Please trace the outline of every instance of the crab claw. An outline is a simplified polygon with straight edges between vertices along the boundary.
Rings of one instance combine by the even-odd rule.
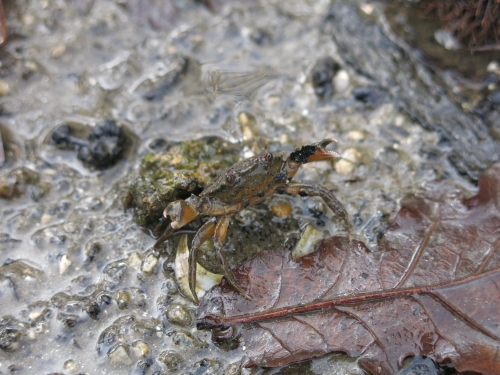
[[[168,204],[163,213],[165,218],[170,217],[172,221],[170,225],[174,229],[178,229],[195,219],[197,216],[197,211],[190,205],[188,205],[185,201],[179,200],[180,201],[175,201]]]
[[[341,156],[335,152],[326,150],[325,147],[329,144],[337,141],[332,138],[328,138],[316,143],[298,148],[290,154],[290,160],[303,164],[311,162],[329,159],[333,158]]]

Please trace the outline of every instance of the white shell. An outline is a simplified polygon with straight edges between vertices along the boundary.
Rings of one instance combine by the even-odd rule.
[[[183,234],[180,239],[177,250],[174,265],[175,276],[178,287],[183,295],[193,301],[194,299],[189,286],[189,266],[188,262],[189,250],[187,240],[187,235]],[[199,299],[201,299],[207,290],[222,280],[223,275],[213,273],[205,269],[201,265],[197,264],[196,292]]]

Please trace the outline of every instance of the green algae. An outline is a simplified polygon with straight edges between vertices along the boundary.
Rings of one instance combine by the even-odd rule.
[[[178,143],[174,143],[167,146],[166,150],[158,153],[149,153],[143,156],[139,171],[139,176],[131,183],[123,203],[125,207],[134,209],[134,220],[138,225],[152,229],[156,226],[167,204],[173,201],[187,198],[192,194],[199,194],[213,179],[219,173],[239,160],[239,152],[237,148],[218,138],[209,137],[198,140],[190,140]]]

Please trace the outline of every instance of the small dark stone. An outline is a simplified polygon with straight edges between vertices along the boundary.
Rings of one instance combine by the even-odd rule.
[[[190,62],[188,58],[183,57],[179,57],[177,62],[177,66],[170,72],[160,81],[156,87],[152,88],[146,92],[142,95],[145,100],[152,101],[160,100],[174,88],[186,77],[189,67]]]
[[[21,337],[21,332],[12,326],[4,325],[0,325],[0,349],[7,352],[11,352],[17,349],[19,345],[19,341]]]
[[[86,247],[85,251],[86,259],[87,262],[92,262],[99,253],[101,252],[102,248],[101,244],[97,243],[98,242],[94,242],[92,243]]]
[[[63,324],[68,328],[72,328],[75,327],[79,320],[79,318],[77,315],[64,313],[58,313],[57,318],[58,321]]]
[[[102,302],[108,305],[111,303],[112,299],[112,297],[108,295],[104,294],[100,296],[100,298]]]
[[[374,86],[359,86],[353,89],[353,95],[356,100],[361,102],[372,107],[376,107],[380,105],[383,101],[387,94],[384,90]]]
[[[92,302],[87,306],[85,310],[89,317],[95,320],[97,320],[101,311],[101,310],[99,306],[96,302]]]
[[[494,92],[488,96],[488,100],[493,103],[498,104],[500,104],[500,90],[495,92]]]
[[[66,124],[61,125],[54,130],[51,136],[52,141],[59,147],[65,149],[78,150],[78,157],[81,161],[98,169],[104,169],[113,165],[119,158],[125,149],[126,137],[122,129],[112,120],[106,120],[103,124],[95,126],[87,139],[80,138],[74,135],[71,127]]]
[[[195,364],[191,373],[193,375],[202,375],[217,374],[221,372],[222,372],[223,367],[220,361],[216,359],[210,359],[206,358],[208,359],[203,359]]]
[[[57,127],[52,133],[51,138],[54,143],[61,148],[66,149],[77,149],[87,146],[87,141],[78,137],[74,136],[71,128],[68,124],[64,124]]]
[[[150,142],[148,147],[152,150],[156,152],[165,151],[167,148],[168,144],[165,139],[160,138],[158,139],[154,139],[154,140]]]
[[[89,142],[88,147],[83,147],[79,149],[78,158],[82,161],[99,169],[104,169],[109,167],[116,163],[116,162],[124,151],[126,140],[125,134],[121,128],[117,126],[115,122],[111,120],[107,120],[101,125],[96,125],[92,131],[88,139]]]
[[[182,356],[176,352],[171,350],[169,350],[161,353],[158,358],[158,362],[163,363],[166,367],[166,368],[169,373],[177,371],[181,367],[184,362]]]
[[[415,356],[411,361],[408,366],[401,370],[397,375],[449,375],[457,373],[455,370],[450,368],[446,369],[446,365],[442,367],[437,364],[432,359],[425,357],[419,356]]]
[[[258,28],[254,29],[253,29],[250,35],[250,38],[255,44],[260,45],[267,45],[272,44],[272,37],[270,33],[269,33],[265,30]]]
[[[340,68],[339,64],[334,61],[331,57],[326,57],[318,60],[312,70],[311,75],[312,84],[314,89],[315,94],[319,97],[323,99],[329,98],[333,93],[333,78],[337,72]]]
[[[56,128],[52,134],[52,139],[55,143],[59,145],[63,145],[64,147],[68,147],[69,145],[69,138],[71,134],[70,128],[68,125],[64,124]]]

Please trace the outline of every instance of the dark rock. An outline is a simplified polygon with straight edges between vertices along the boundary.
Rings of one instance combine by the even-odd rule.
[[[160,80],[156,86],[143,93],[142,96],[145,100],[151,101],[155,101],[160,100],[179,84],[186,76],[188,72],[189,68],[189,64],[195,64],[195,62],[190,62],[189,58],[183,57],[177,57],[176,60],[177,64],[175,68],[169,72]]]
[[[54,143],[60,147],[66,149],[79,149],[80,147],[84,147],[88,145],[87,141],[77,137],[73,135],[73,132],[70,126],[66,124],[64,124],[57,127],[53,132],[51,138]]]
[[[76,136],[71,126],[67,124],[59,125],[53,132],[51,136],[52,142],[62,149],[74,150],[78,151],[78,158],[88,166],[98,169],[105,169],[110,167],[118,161],[126,146],[127,139],[121,127],[117,126],[115,122],[111,120],[105,120],[103,124],[97,125],[93,128],[87,140]]]
[[[124,151],[126,140],[125,134],[121,128],[117,126],[115,122],[111,120],[107,120],[101,125],[96,125],[93,129],[88,139],[88,147],[83,147],[79,149],[78,158],[82,161],[95,167],[98,169],[104,169],[114,165]]]
[[[387,96],[387,92],[377,87],[373,86],[359,86],[353,89],[353,95],[356,100],[374,108],[378,106],[383,102],[385,97]]]
[[[101,310],[99,306],[96,302],[93,302],[86,306],[85,310],[89,317],[94,320],[98,320]]]
[[[459,106],[448,97],[446,90],[436,80],[431,70],[424,67],[413,54],[389,39],[378,23],[374,23],[360,16],[357,5],[333,2],[325,21],[324,30],[330,34],[336,43],[343,58],[353,69],[369,78],[384,90],[386,90],[403,109],[424,128],[436,132],[451,145],[449,159],[458,171],[472,181],[477,181],[480,173],[500,159],[500,140],[480,116],[470,113],[464,113]]]
[[[318,60],[312,70],[311,75],[312,84],[314,89],[315,94],[319,97],[323,99],[328,99],[333,93],[333,78],[337,72],[341,67],[330,57],[326,57]]]

